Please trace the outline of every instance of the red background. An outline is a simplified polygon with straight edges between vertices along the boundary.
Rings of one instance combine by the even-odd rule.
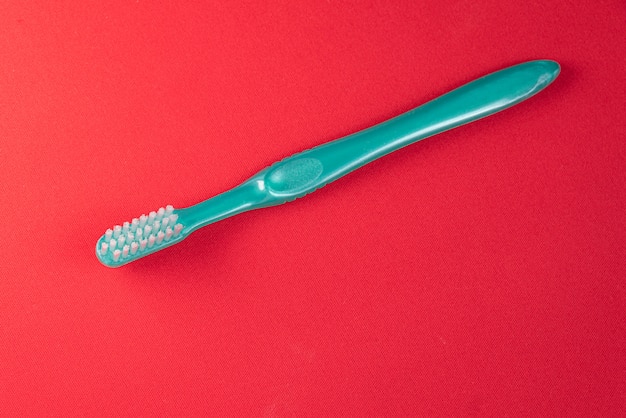
[[[366,1],[176,2],[4,1],[0,15],[0,199],[4,228],[0,254],[0,416],[42,416],[618,416],[626,408],[626,192],[626,4],[622,1]],[[545,92],[505,112],[401,150],[291,204],[244,214],[200,230],[181,244],[120,269],[106,269],[94,258],[94,243],[106,228],[166,204],[185,207],[228,189],[278,159],[392,117],[479,76],[529,59],[551,58],[562,64],[562,74]]]

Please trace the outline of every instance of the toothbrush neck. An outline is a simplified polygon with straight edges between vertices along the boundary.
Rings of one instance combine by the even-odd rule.
[[[207,225],[252,209],[258,208],[260,203],[265,200],[266,196],[264,185],[262,181],[251,179],[242,184],[202,202],[179,211],[181,217],[181,221],[184,222],[185,229],[192,231]]]

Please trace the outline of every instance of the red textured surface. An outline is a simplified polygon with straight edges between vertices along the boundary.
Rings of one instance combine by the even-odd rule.
[[[386,1],[176,2],[156,5],[149,1],[71,2],[5,0],[0,17],[0,201],[4,228],[0,254],[0,416],[619,416],[626,408],[626,77],[626,5],[620,0],[562,2],[482,0],[476,1]],[[107,227],[163,205],[188,206],[233,186],[273,161],[394,116],[476,77],[522,61],[547,57],[561,62],[562,74],[545,92],[508,111],[410,147],[375,162],[308,197],[280,207],[243,214],[199,231],[180,245],[114,271],[99,265],[93,253],[94,243]]]

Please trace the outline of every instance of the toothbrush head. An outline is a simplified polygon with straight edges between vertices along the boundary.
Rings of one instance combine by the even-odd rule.
[[[179,216],[172,206],[168,205],[164,208],[151,212],[147,215],[143,214],[139,218],[135,218],[130,222],[126,222],[121,225],[117,225],[107,230],[103,236],[96,243],[96,254],[101,263],[108,267],[118,267],[172,245],[184,239],[183,226],[178,220]]]

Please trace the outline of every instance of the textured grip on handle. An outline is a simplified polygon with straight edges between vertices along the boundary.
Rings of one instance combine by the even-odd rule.
[[[284,193],[292,194],[300,190],[308,190],[310,185],[316,182],[323,172],[324,167],[321,161],[315,158],[304,157],[298,158],[291,158],[287,161],[279,163],[270,169],[265,178],[266,186],[273,192],[277,194]]]
[[[362,131],[291,156],[262,171],[254,178],[262,178],[269,194],[264,200],[262,207],[283,203],[305,195],[382,156],[420,140],[490,115],[514,105],[536,94],[552,82],[559,73],[560,67],[555,61],[537,60],[509,67],[475,80],[406,113]]]

